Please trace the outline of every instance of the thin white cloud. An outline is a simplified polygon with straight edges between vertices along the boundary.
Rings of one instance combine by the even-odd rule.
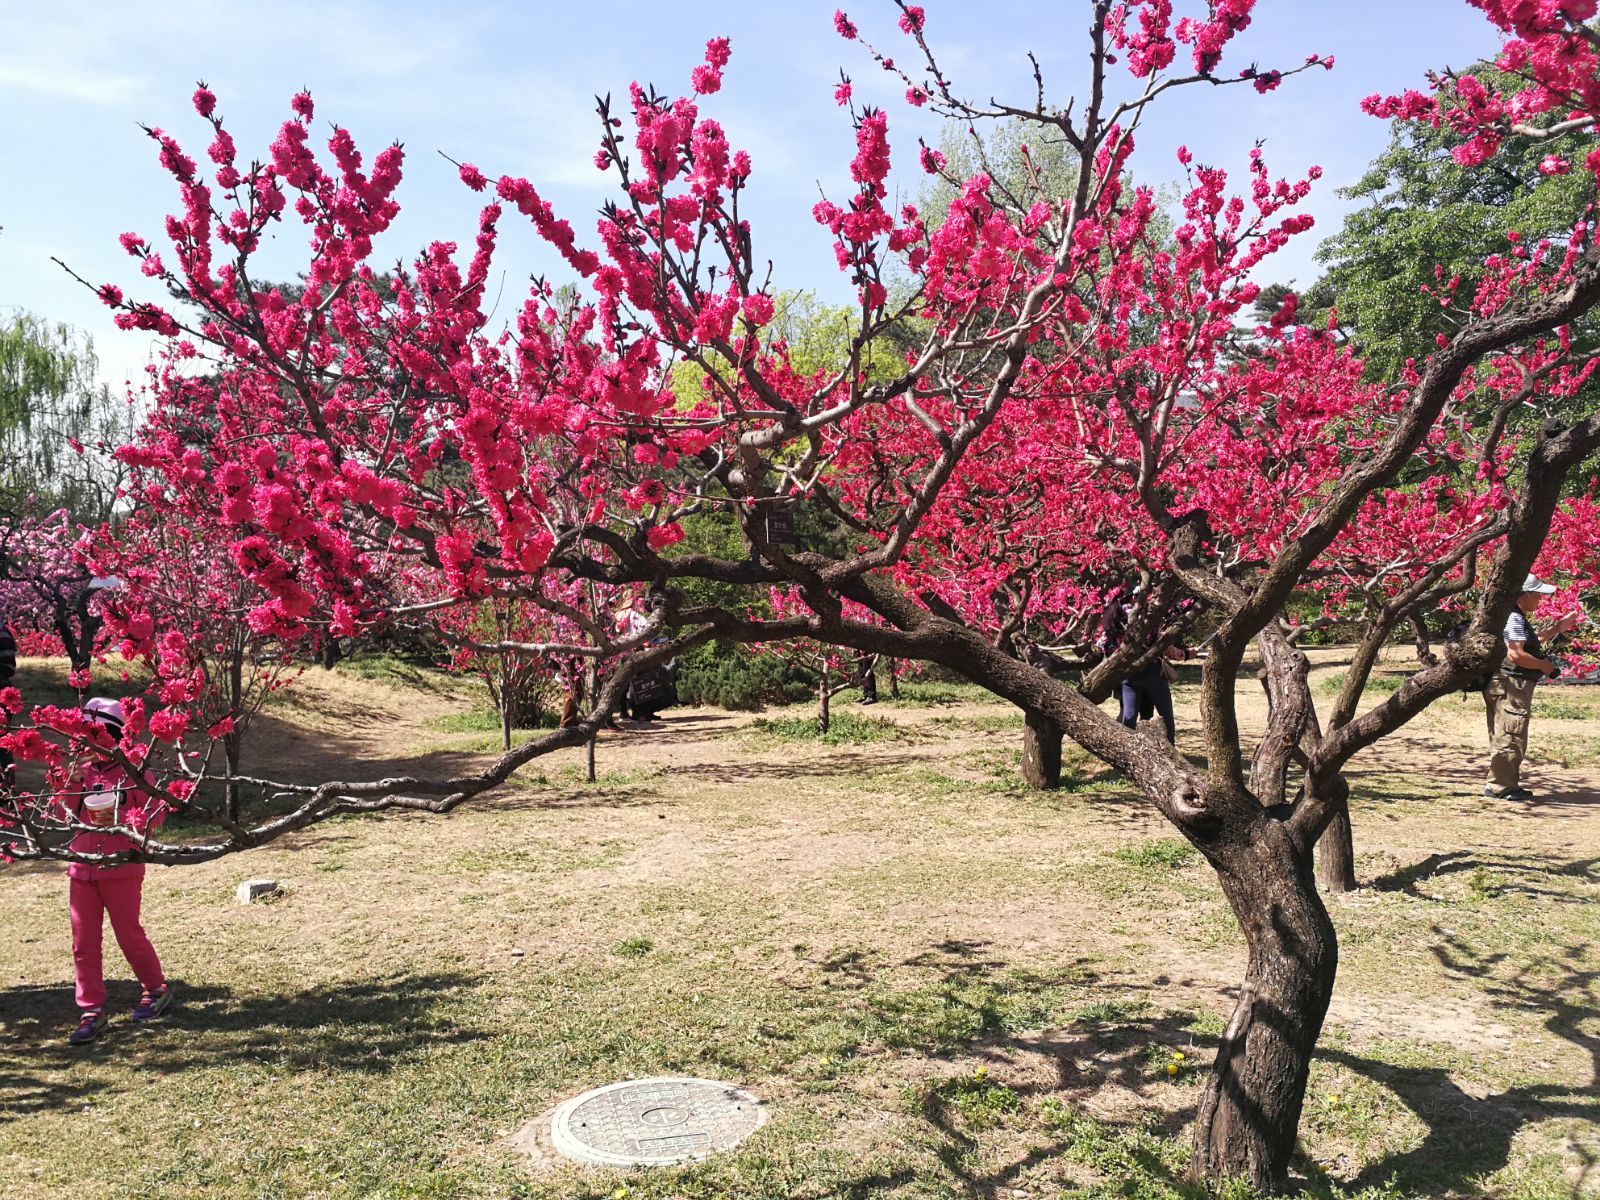
[[[117,74],[60,63],[27,67],[9,66],[0,67],[0,88],[10,88],[92,104],[110,105],[127,103],[144,94],[148,81],[141,77]]]

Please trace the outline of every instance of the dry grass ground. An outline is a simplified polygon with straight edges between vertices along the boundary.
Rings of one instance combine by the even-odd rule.
[[[0,941],[0,1197],[695,1197],[762,1198],[1184,1196],[1182,1133],[1243,963],[1234,924],[1206,867],[1143,803],[1089,762],[1073,761],[1070,785],[1045,795],[1015,785],[1020,720],[969,690],[926,684],[911,703],[882,705],[830,743],[793,737],[801,709],[762,721],[715,711],[675,711],[654,727],[604,737],[596,785],[583,782],[581,752],[557,754],[517,788],[447,818],[344,819],[254,854],[192,869],[151,869],[145,890],[147,923],[181,992],[171,1019],[145,1030],[121,1022],[89,1049],[63,1044],[72,1010],[64,877],[57,867],[6,867]],[[1575,1197],[1600,1187],[1600,697],[1591,689],[1545,689],[1534,729],[1536,805],[1516,808],[1480,797],[1481,705],[1452,699],[1357,765],[1355,822],[1362,891],[1330,903],[1344,943],[1340,983],[1308,1096],[1300,1171],[1317,1195]],[[735,1079],[770,1100],[772,1122],[738,1151],[684,1169],[632,1175],[527,1161],[506,1140],[524,1121],[588,1086],[660,1072]],[[464,713],[471,701],[433,677],[313,672],[263,722],[253,753],[279,771],[365,773],[466,764],[493,743]],[[284,898],[248,908],[232,902],[237,881],[263,874],[283,881]],[[1240,682],[1246,721],[1262,718],[1256,684]],[[1331,688],[1339,656],[1323,652],[1317,686]],[[1188,686],[1180,689],[1180,722],[1193,727]],[[119,1008],[135,998],[125,980],[111,989]]]

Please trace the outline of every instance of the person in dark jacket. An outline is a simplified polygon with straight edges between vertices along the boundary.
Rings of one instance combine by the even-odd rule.
[[[1120,722],[1129,729],[1137,728],[1138,721],[1160,716],[1167,741],[1175,744],[1175,718],[1169,672],[1173,671],[1168,663],[1187,660],[1192,653],[1181,645],[1175,644],[1164,649],[1158,657],[1142,668],[1128,675],[1120,683]],[[1141,588],[1118,588],[1109,596],[1106,621],[1103,626],[1098,648],[1108,657],[1122,645],[1137,606]],[[1159,624],[1166,625],[1181,612],[1181,606],[1165,616]]]

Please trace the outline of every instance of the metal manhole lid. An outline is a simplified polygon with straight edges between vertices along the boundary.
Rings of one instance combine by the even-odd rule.
[[[690,1077],[657,1077],[608,1085],[582,1094],[562,1103],[552,1115],[550,1131],[553,1147],[564,1156],[580,1162],[621,1167],[672,1164],[703,1156],[734,1146],[759,1128],[766,1120],[765,1108],[753,1094],[727,1083]]]

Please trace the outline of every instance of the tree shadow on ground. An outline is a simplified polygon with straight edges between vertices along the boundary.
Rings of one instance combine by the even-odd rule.
[[[1517,1134],[1530,1124],[1566,1118],[1589,1122],[1600,1121],[1600,970],[1584,967],[1586,948],[1574,945],[1552,950],[1532,964],[1498,953],[1480,954],[1436,928],[1444,942],[1433,951],[1448,973],[1469,978],[1494,1007],[1505,1010],[1543,1010],[1545,1029],[1589,1057],[1585,1083],[1528,1083],[1480,1096],[1464,1088],[1444,1066],[1398,1066],[1351,1052],[1324,1048],[1319,1054],[1391,1089],[1428,1128],[1423,1140],[1417,1147],[1370,1163],[1353,1182],[1355,1186],[1380,1186],[1390,1179],[1421,1194],[1479,1194],[1484,1177],[1508,1165]],[[1568,1177],[1572,1197],[1582,1196],[1600,1175],[1600,1164],[1580,1162],[1578,1178]]]
[[[85,1102],[93,1095],[155,1075],[230,1064],[266,1065],[287,1071],[318,1069],[381,1075],[438,1047],[481,1040],[491,1033],[463,1025],[453,999],[479,981],[461,973],[436,973],[321,985],[281,994],[239,994],[226,987],[174,983],[176,1003],[160,1021],[141,1027],[116,1014],[102,1037],[85,1046],[71,1046],[65,1039],[76,1011],[71,988],[26,986],[0,989],[0,1123]],[[136,1002],[136,984],[108,983],[108,1012],[125,1014]],[[126,1070],[127,1059],[137,1061],[138,1072]]]
[[[1090,957],[1077,958],[1046,972],[1017,970],[989,941],[957,938],[944,940],[906,957],[888,959],[855,949],[813,961],[830,980],[830,989],[865,1007],[868,1038],[887,1047],[927,1056],[927,1077],[914,1088],[914,1111],[924,1126],[921,1137],[945,1173],[938,1182],[956,1194],[988,1198],[1011,1197],[1039,1165],[1066,1156],[1085,1139],[1083,1121],[1112,1139],[1132,1135],[1116,1151],[1140,1173],[1183,1196],[1203,1197],[1163,1160],[1144,1133],[1175,1137],[1189,1118],[1189,1090],[1174,1091],[1150,1047],[1193,1046],[1198,1017],[1191,1013],[1154,1011],[1145,995],[1176,981],[1167,978],[1126,987],[1126,996],[1087,1004],[1088,989],[1109,986]],[[1059,1103],[1058,1118],[998,1156],[969,1121],[960,1090],[976,1077],[951,1073],[956,1062],[969,1067],[975,1062],[1022,1103]],[[908,972],[916,986],[907,990],[882,986],[889,975],[904,983]],[[1096,1105],[1114,1093],[1117,1101],[1108,1110]],[[1047,1027],[1024,1028],[1042,1015]]]
[[[731,713],[692,711],[673,715],[658,715],[648,722],[631,720],[623,720],[619,730],[613,731],[611,737],[602,740],[601,745],[637,739],[652,743],[671,744],[697,742],[721,737],[738,727],[738,715]]]
[[[1408,866],[1401,867],[1373,879],[1371,886],[1378,891],[1396,892],[1427,899],[1435,898],[1422,890],[1423,884],[1466,875],[1469,884],[1489,894],[1513,894],[1552,903],[1591,903],[1587,897],[1565,890],[1541,886],[1541,876],[1560,876],[1600,885],[1600,856],[1563,861],[1535,854],[1462,849],[1432,854]]]
[[[917,1111],[931,1146],[958,1194],[1009,1198],[1043,1162],[1082,1154],[1086,1143],[1112,1147],[1108,1161],[1186,1197],[1212,1195],[1189,1184],[1141,1133],[1176,1139],[1192,1119],[1200,1081],[1214,1054],[1215,1034],[1197,1014],[1168,1008],[1173,990],[1214,993],[1224,1005],[1230,997],[1212,983],[1162,977],[1142,984],[1102,978],[1087,959],[1046,974],[1020,974],[986,941],[948,940],[894,962],[851,950],[816,963],[841,988],[859,989],[857,995],[889,1029],[905,1015],[892,996],[874,988],[887,971],[912,969],[927,973],[922,987],[952,1010],[937,1042],[885,1039],[888,1046],[927,1054],[929,1071],[917,1094]],[[1366,1188],[1397,1188],[1406,1195],[1480,1194],[1484,1178],[1507,1165],[1522,1129],[1550,1120],[1600,1121],[1600,970],[1586,967],[1585,947],[1568,946],[1531,965],[1503,954],[1475,954],[1439,929],[1443,943],[1436,953],[1448,971],[1465,978],[1498,1009],[1546,1012],[1545,1028],[1589,1057],[1583,1083],[1531,1083],[1480,1096],[1447,1065],[1395,1065],[1356,1051],[1323,1046],[1317,1057],[1346,1067],[1391,1090],[1428,1128],[1420,1145],[1367,1163],[1353,1180],[1335,1181],[1300,1151],[1293,1180],[1307,1195],[1336,1196]],[[1061,1107],[1026,1144],[997,1157],[962,1109],[963,1092],[974,1076],[951,1074],[950,1064],[976,1061],[1038,1115],[1040,1103]],[[1066,985],[1117,989],[1117,996],[1080,1005],[1046,1028],[1017,1030],[1016,1015],[1030,1011],[1026,999]],[[1567,1177],[1574,1199],[1600,1177],[1600,1164],[1580,1158]],[[1169,1083],[1164,1070],[1172,1046],[1185,1049],[1182,1086]],[[1595,861],[1587,858],[1549,869],[1557,873],[1593,874]],[[1448,867],[1457,858],[1437,856]]]
[[[927,756],[914,753],[885,754],[856,751],[843,752],[772,760],[752,759],[703,763],[675,764],[671,773],[676,777],[696,778],[719,784],[734,784],[766,779],[801,779],[811,777],[852,777],[864,780],[893,768],[929,762]]]

